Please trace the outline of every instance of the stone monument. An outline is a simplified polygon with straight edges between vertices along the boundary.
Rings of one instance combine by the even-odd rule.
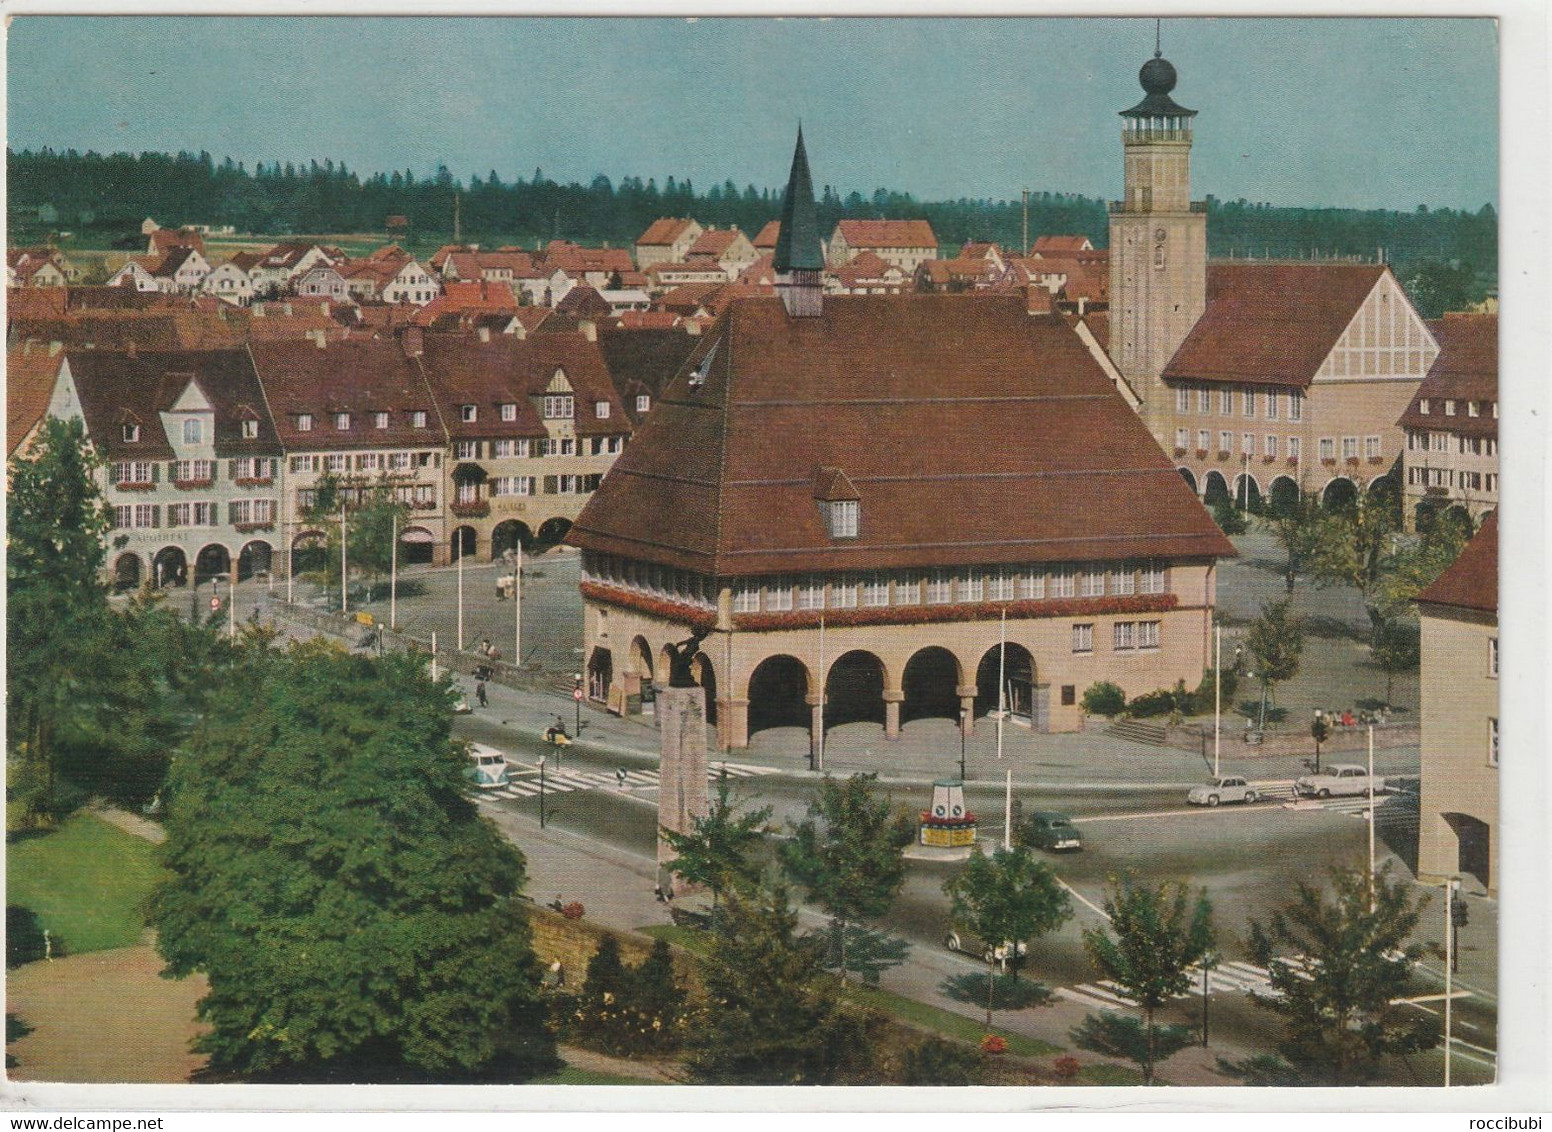
[[[693,681],[692,663],[709,630],[697,629],[688,640],[667,647],[670,659],[669,686],[657,693],[656,708],[661,737],[659,828],[681,833],[691,831],[695,818],[709,814],[708,792],[705,691]],[[660,887],[677,895],[687,890],[682,880],[667,873],[666,867],[676,854],[660,836],[658,843]]]

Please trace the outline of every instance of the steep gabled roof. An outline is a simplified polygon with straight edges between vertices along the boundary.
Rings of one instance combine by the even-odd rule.
[[[1498,316],[1494,314],[1451,314],[1439,320],[1430,320],[1427,324],[1440,348],[1440,353],[1398,423],[1402,427],[1442,430],[1482,436],[1497,435],[1497,420],[1485,403],[1496,403],[1498,396]],[[1459,401],[1454,417],[1444,416],[1444,401]],[[1479,404],[1479,416],[1469,416],[1468,405],[1474,401]],[[1421,413],[1422,400],[1430,401],[1430,414]]]
[[[1487,516],[1475,536],[1470,540],[1452,565],[1433,583],[1419,594],[1417,599],[1420,604],[1450,607],[1498,615],[1498,547],[1497,516],[1495,511]]]
[[[819,570],[1230,556],[1235,552],[1065,320],[1029,317],[1021,296],[827,296],[820,315],[791,319],[778,298],[737,301],[708,329],[576,523],[570,540],[580,546],[721,576]],[[860,537],[831,540],[814,501],[815,467],[842,468],[861,502]]]
[[[937,240],[929,222],[925,220],[840,220],[836,226],[850,248],[936,248]]]
[[[637,246],[670,246],[683,235],[684,231],[696,221],[688,218],[660,218],[653,221],[636,241]]]
[[[1087,236],[1079,235],[1041,235],[1036,238],[1030,250],[1030,255],[1039,254],[1044,255],[1079,252],[1091,249],[1093,245]]]
[[[529,397],[532,381],[522,356],[532,348],[510,336],[495,336],[487,343],[470,334],[426,334],[422,364],[433,391],[440,398],[449,435],[453,440],[491,437],[506,438],[542,438],[548,434]],[[475,423],[462,421],[461,405],[474,404],[479,409]],[[510,422],[501,420],[500,405],[516,404],[516,419]]]
[[[289,338],[252,342],[249,349],[275,419],[275,426],[287,449],[305,450],[441,446],[447,438],[435,399],[416,358],[409,357],[397,339],[354,337],[343,340],[329,340],[323,349],[312,340]],[[336,431],[330,415],[343,411],[352,414],[350,431]],[[389,413],[389,428],[377,430],[367,415],[380,411]],[[409,413],[427,411],[427,428],[414,429]],[[312,414],[314,427],[307,431],[296,429],[298,414]]]
[[[1383,265],[1246,262],[1207,265],[1207,304],[1204,312],[1164,370],[1164,380],[1216,380],[1307,388],[1318,370],[1379,280],[1389,269]]]
[[[773,252],[779,239],[780,225],[780,220],[771,220],[766,223],[752,241],[756,249],[766,252]]]
[[[15,454],[19,445],[45,415],[65,357],[63,351],[53,351],[46,345],[26,344],[7,349],[6,374],[6,449],[8,457]]]

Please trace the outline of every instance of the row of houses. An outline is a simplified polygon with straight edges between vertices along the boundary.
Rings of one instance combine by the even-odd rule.
[[[320,485],[329,480],[347,508],[383,491],[407,508],[402,560],[445,563],[467,554],[491,559],[522,541],[558,542],[625,446],[633,426],[596,341],[576,332],[519,337],[432,332],[411,325],[390,336],[250,340],[241,346],[209,349],[83,349],[26,342],[8,349],[8,423],[11,452],[25,448],[44,417],[82,420],[92,449],[102,457],[101,486],[114,516],[108,567],[118,584],[181,584],[235,572],[239,578],[301,569],[327,540],[327,517],[316,516]]]

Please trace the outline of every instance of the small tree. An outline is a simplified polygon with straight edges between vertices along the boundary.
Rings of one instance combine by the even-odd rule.
[[[1320,772],[1321,752],[1321,745],[1329,738],[1330,728],[1324,715],[1319,715],[1312,721],[1310,730],[1315,746],[1315,773]]]
[[[1285,1029],[1274,1060],[1266,1057],[1224,1065],[1229,1071],[1255,1083],[1284,1083],[1295,1078],[1300,1084],[1338,1087],[1371,1081],[1387,1056],[1405,1056],[1432,1048],[1442,1039],[1437,1019],[1394,1004],[1411,992],[1413,967],[1429,948],[1412,939],[1428,897],[1413,901],[1403,880],[1392,880],[1388,866],[1374,878],[1372,894],[1365,870],[1333,869],[1329,895],[1301,881],[1292,904],[1274,914],[1267,927],[1251,922],[1251,947],[1257,961],[1267,967],[1275,996],[1252,994],[1254,1004],[1279,1016]]]
[[[772,811],[770,805],[737,817],[730,795],[730,780],[725,773],[717,778],[716,798],[705,817],[693,817],[691,831],[681,832],[660,828],[660,835],[675,854],[668,870],[691,884],[703,885],[712,891],[714,908],[730,886],[751,882],[759,875],[759,866],[750,859],[750,852],[759,842]]]
[[[1145,1085],[1153,1082],[1152,1066],[1193,1044],[1197,1037],[1193,1027],[1182,1024],[1148,1024],[1134,1017],[1106,1010],[1088,1016],[1069,1034],[1079,1048],[1132,1062],[1143,1069]]]
[[[1284,506],[1274,508],[1265,522],[1266,528],[1284,552],[1283,574],[1286,592],[1292,595],[1297,580],[1314,557],[1326,533],[1326,516],[1321,507],[1318,494],[1301,492],[1296,500],[1291,500]]]
[[[1126,1055],[1141,1064],[1145,1084],[1152,1084],[1156,1061],[1183,1047],[1167,1035],[1161,1048],[1155,1017],[1158,1008],[1189,989],[1192,981],[1187,969],[1201,960],[1213,944],[1211,906],[1203,890],[1192,903],[1185,886],[1167,882],[1152,887],[1123,878],[1114,886],[1104,905],[1111,929],[1085,929],[1082,939],[1092,962],[1104,976],[1120,985],[1143,1010],[1142,1043]],[[1115,1023],[1098,1022],[1093,1029],[1093,1034],[1118,1034]]]
[[[394,530],[402,531],[407,524],[408,508],[395,499],[393,485],[385,477],[375,484],[361,489],[354,502],[345,502],[345,560],[350,571],[366,576],[371,588],[391,569],[394,552]],[[323,570],[327,587],[340,584],[341,552],[340,514],[342,501],[346,500],[346,488],[333,474],[325,474],[314,488],[313,505],[304,513],[309,520],[325,525],[328,531]]]
[[[1090,685],[1085,691],[1081,703],[1086,714],[1112,717],[1120,714],[1125,710],[1126,703],[1124,691],[1114,683],[1107,681],[1100,681]]]
[[[1013,960],[1016,974],[1018,946],[1059,928],[1072,914],[1070,900],[1049,866],[1024,846],[997,850],[989,857],[978,849],[962,870],[943,885],[951,900],[952,921],[977,935],[987,947],[988,978],[987,1027],[991,1025],[995,988],[996,950],[1001,950]]]
[[[1328,515],[1322,523],[1320,539],[1308,561],[1317,583],[1323,586],[1346,585],[1359,590],[1373,629],[1383,618],[1382,586],[1393,565],[1392,548],[1398,528],[1391,509],[1381,500],[1360,496],[1352,509]]]
[[[908,815],[892,807],[888,799],[874,796],[875,774],[856,774],[841,784],[827,775],[804,820],[793,825],[794,837],[781,846],[780,859],[787,874],[805,887],[810,897],[824,907],[836,924],[837,962],[843,983],[848,975],[847,924],[886,913],[905,880],[904,848],[915,838],[915,825]]]
[[[1386,619],[1376,631],[1370,646],[1372,659],[1386,674],[1385,704],[1391,706],[1393,699],[1394,679],[1397,673],[1414,670],[1420,662],[1420,625],[1415,621],[1392,617]]]
[[[1297,675],[1303,646],[1303,634],[1297,617],[1293,615],[1291,599],[1264,603],[1260,616],[1250,625],[1245,638],[1245,646],[1252,659],[1255,669],[1253,675],[1260,683],[1262,689],[1260,726],[1264,731],[1267,698],[1270,687]]]
[[[767,1085],[831,1083],[848,1053],[848,1047],[861,1039],[840,1009],[838,984],[823,971],[823,941],[797,936],[797,914],[790,905],[785,886],[778,882],[764,889],[730,889],[712,920],[717,945],[701,968],[704,999],[696,1024],[690,1028],[688,1067],[693,1081],[709,1084]]]

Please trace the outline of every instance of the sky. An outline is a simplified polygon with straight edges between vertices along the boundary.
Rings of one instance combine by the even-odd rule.
[[[891,187],[927,200],[969,197],[1016,200],[1023,188],[1117,198],[1121,179],[1118,112],[1140,100],[1137,72],[1155,46],[1152,19],[696,19],[19,17],[8,30],[8,144],[14,148],[195,151],[248,163],[332,158],[361,173],[410,168],[420,177],[444,163],[462,180],[473,174],[589,181],[594,175],[691,178],[700,190],[725,180],[780,190],[801,119],[816,181],[846,192]],[[1498,201],[1498,50],[1496,25],[1488,19],[1178,19],[1163,21],[1162,50],[1180,74],[1175,100],[1197,111],[1192,194],[1296,206],[1477,208]]]

